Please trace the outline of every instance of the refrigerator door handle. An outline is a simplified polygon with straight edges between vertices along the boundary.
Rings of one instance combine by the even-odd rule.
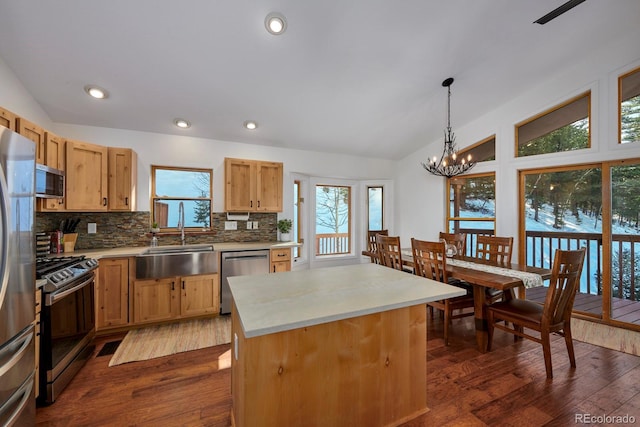
[[[1,415],[6,411],[14,407],[13,413],[8,416],[6,420],[7,421],[6,425],[12,425],[18,418],[27,406],[29,400],[33,395],[32,391],[35,383],[33,372],[20,387],[6,402],[0,409],[0,419],[5,418]],[[20,398],[20,402],[17,405],[16,403]]]
[[[9,227],[9,207],[8,188],[5,177],[5,172],[0,164],[0,242],[0,310],[3,306],[8,286],[9,276],[9,240],[10,236]]]
[[[20,337],[15,340],[15,344],[21,345],[19,349],[14,351],[10,358],[0,367],[0,378],[6,373],[14,366],[18,363],[23,356],[30,348],[30,344],[33,339],[34,335],[32,325],[23,332],[21,337]],[[12,345],[0,352],[0,361],[4,359],[5,355],[1,354],[7,351],[13,351]]]

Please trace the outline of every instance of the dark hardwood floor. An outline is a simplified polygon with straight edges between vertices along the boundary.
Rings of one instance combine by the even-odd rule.
[[[472,318],[456,319],[450,331],[450,347],[443,346],[441,321],[437,315],[429,324],[427,361],[428,399],[429,412],[404,426],[555,426],[580,425],[577,417],[616,416],[632,416],[640,425],[640,357],[630,355],[575,341],[577,370],[570,370],[563,337],[552,336],[554,379],[547,381],[541,347],[530,341],[513,342],[512,336],[497,330],[492,353],[481,354],[476,349]],[[109,368],[110,356],[93,357],[54,404],[37,410],[37,426],[229,426],[231,401],[230,394],[229,344],[142,362],[136,362]],[[106,343],[119,337],[102,337],[97,340],[97,351]],[[614,425],[605,422],[589,425]]]

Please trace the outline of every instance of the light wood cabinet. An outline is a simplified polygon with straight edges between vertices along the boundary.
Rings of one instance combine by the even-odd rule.
[[[232,212],[282,212],[283,172],[283,164],[276,162],[268,162],[240,159],[225,158],[225,211]]]
[[[219,304],[220,300],[218,278],[218,274],[209,274],[205,275],[190,276],[181,278],[181,309],[180,316],[186,317],[217,313],[219,313]]]
[[[291,269],[291,248],[279,248],[277,249],[270,249],[270,266],[271,264],[270,272],[274,273],[290,271]]]
[[[108,195],[107,191],[108,173],[108,151],[107,147],[76,141],[66,140],[66,210],[74,211],[108,211]]]
[[[66,143],[64,139],[50,132],[45,131],[45,149],[44,164],[47,166],[64,171],[65,169],[65,145]],[[65,210],[65,198],[55,199],[46,198],[44,199],[37,199],[37,204],[36,204],[38,211],[61,211]]]
[[[134,283],[134,307],[133,311],[135,323],[145,323],[169,320],[177,317],[179,309],[178,303],[179,293],[176,292],[178,277],[171,278],[136,280]]]
[[[217,314],[219,310],[219,279],[218,274],[189,276],[138,280],[134,281],[134,293],[133,314],[135,323],[144,323],[157,322],[179,318],[184,318],[210,314]]]
[[[16,122],[17,116],[13,113],[5,109],[1,108],[0,109],[0,126],[5,127],[11,130],[15,131],[16,129]]]
[[[125,326],[129,324],[129,290],[130,272],[129,267],[130,263],[128,258],[106,258],[100,260],[96,284],[96,294],[95,298],[96,310],[96,331],[110,328]]]
[[[39,395],[39,376],[40,354],[41,321],[42,294],[42,290],[38,288],[35,293],[35,320],[34,324],[35,328],[34,330],[35,338],[35,383],[34,387],[35,395],[36,399]]]
[[[41,127],[21,117],[16,117],[16,127],[18,133],[35,142],[36,146],[36,163],[45,164],[45,130]]]
[[[136,211],[137,160],[136,153],[131,149],[108,147],[108,209],[111,211]]]

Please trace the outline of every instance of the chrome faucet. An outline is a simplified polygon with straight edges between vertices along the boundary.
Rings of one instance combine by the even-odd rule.
[[[177,227],[181,232],[181,245],[185,245],[185,235],[184,228],[185,224],[184,215],[184,206],[183,202],[179,202],[179,218]]]

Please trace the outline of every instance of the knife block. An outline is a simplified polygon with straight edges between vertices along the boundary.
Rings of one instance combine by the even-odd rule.
[[[77,241],[78,233],[67,233],[65,234],[64,235],[64,251],[65,253],[70,252],[74,252],[76,241]]]

